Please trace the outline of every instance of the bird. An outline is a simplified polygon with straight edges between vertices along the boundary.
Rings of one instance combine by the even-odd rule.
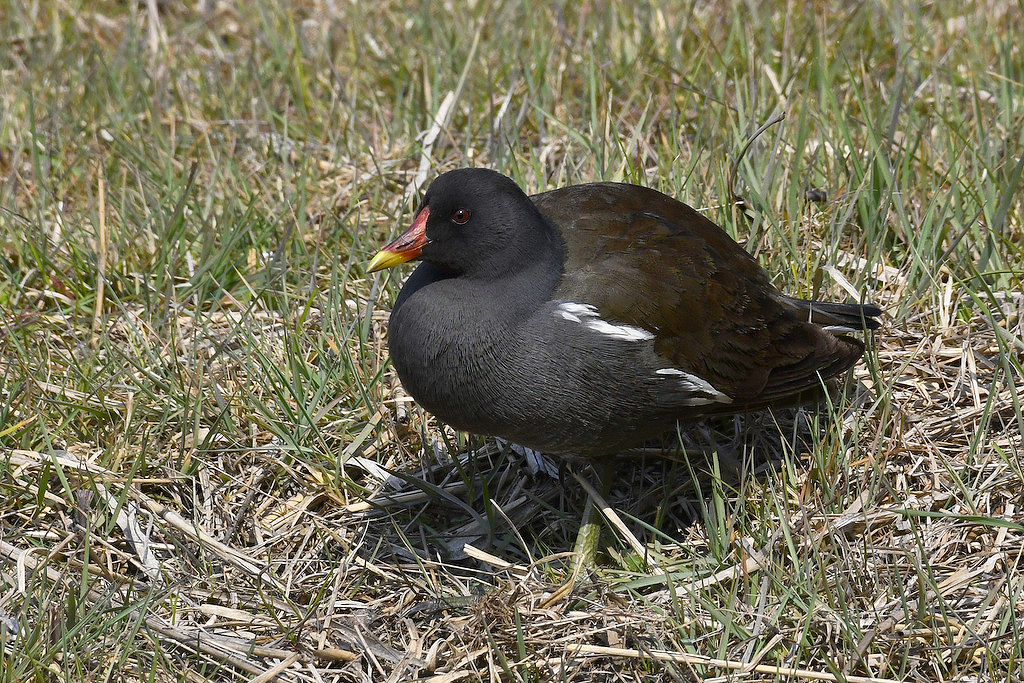
[[[388,324],[389,357],[405,389],[425,410],[457,430],[504,439],[557,457],[602,459],[656,440],[682,423],[820,400],[826,380],[840,376],[858,362],[866,346],[852,334],[878,328],[882,309],[872,304],[813,301],[783,295],[757,261],[722,229],[692,207],[653,189],[625,183],[595,182],[568,186],[528,196],[511,178],[487,168],[462,168],[440,174],[429,186],[409,228],[379,251],[367,265],[368,273],[419,260],[394,302]]]

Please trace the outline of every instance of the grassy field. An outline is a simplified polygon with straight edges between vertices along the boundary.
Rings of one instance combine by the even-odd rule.
[[[301,0],[284,7],[271,3],[43,0],[0,9],[0,681],[353,681],[1024,680],[1024,499],[1022,150],[1024,146],[1024,19],[1021,4],[987,2],[625,3],[389,3]],[[654,186],[696,207],[747,245],[787,293],[842,300],[864,296],[887,310],[844,394],[822,407],[688,426],[679,436],[690,456],[624,458],[606,509],[623,527],[608,524],[597,565],[572,580],[570,554],[585,498],[575,480],[530,473],[512,449],[446,430],[409,402],[386,359],[386,318],[405,269],[366,277],[364,266],[378,247],[409,223],[421,187],[444,169],[485,165],[511,175],[530,192],[603,178]]]

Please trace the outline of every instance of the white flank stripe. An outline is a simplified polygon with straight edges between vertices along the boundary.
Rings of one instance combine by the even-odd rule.
[[[655,334],[641,328],[625,324],[612,323],[599,317],[595,307],[591,305],[574,302],[562,302],[557,305],[555,312],[563,319],[582,324],[588,329],[615,339],[625,341],[643,341],[653,339]]]
[[[562,310],[558,311],[559,316],[569,321],[579,323],[581,322],[578,316],[568,311]]]
[[[578,303],[569,301],[558,303],[558,310],[573,314],[580,316],[596,316],[596,309],[591,305]]]
[[[662,368],[655,371],[656,374],[668,377],[677,378],[685,391],[696,394],[684,402],[689,405],[702,405],[712,403],[731,403],[732,399],[712,386],[709,382],[697,376],[675,368]]]
[[[654,338],[654,334],[646,330],[629,325],[613,324],[600,318],[595,318],[587,320],[584,324],[587,328],[613,338],[625,341],[642,341]]]

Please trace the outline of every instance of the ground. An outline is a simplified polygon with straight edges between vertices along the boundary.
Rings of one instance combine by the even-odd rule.
[[[519,4],[510,2],[387,3],[56,2],[11,3],[0,12],[0,648],[0,681],[265,680],[305,681],[1024,680],[1024,470],[1021,183],[1024,104],[1021,7],[1005,3],[781,2]],[[607,504],[608,523],[596,565],[573,577],[571,553],[592,472],[583,463],[555,475],[531,468],[514,448],[446,430],[405,396],[386,358],[386,318],[406,269],[366,276],[366,261],[410,222],[422,186],[441,171],[471,164],[499,169],[531,192],[603,178],[649,185],[695,206],[746,245],[787,293],[838,300],[867,298],[885,308],[883,327],[865,338],[869,351],[830,402],[684,427],[674,453],[623,456]]]

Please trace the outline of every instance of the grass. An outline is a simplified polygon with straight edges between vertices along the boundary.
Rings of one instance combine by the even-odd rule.
[[[383,3],[86,3],[12,3],[0,20],[0,681],[99,680],[608,680],[1021,680],[1024,676],[1022,327],[1024,259],[1021,212],[1024,75],[1021,7],[1000,3],[726,3],[703,4]],[[680,437],[698,457],[623,461],[609,504],[641,549],[609,530],[599,566],[563,593],[583,499],[576,487],[526,472],[514,451],[444,430],[407,400],[386,361],[385,322],[401,273],[366,278],[363,264],[410,219],[418,188],[440,171],[468,164],[496,167],[532,191],[600,178],[652,185],[697,207],[746,244],[788,293],[842,300],[860,292],[888,314],[844,395],[821,408],[690,427]],[[735,174],[745,213],[731,202],[730,168],[757,128],[782,112],[786,117],[752,141]]]

